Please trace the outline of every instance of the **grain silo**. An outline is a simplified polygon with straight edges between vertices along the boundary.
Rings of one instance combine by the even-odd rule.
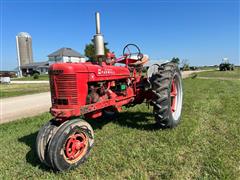
[[[17,50],[17,54],[19,63],[20,66],[28,64],[33,62],[32,47],[32,39],[30,35],[26,32],[20,32],[16,37]]]

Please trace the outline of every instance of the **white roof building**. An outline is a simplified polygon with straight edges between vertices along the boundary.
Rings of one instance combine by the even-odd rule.
[[[78,52],[70,48],[61,48],[56,51],[48,55],[49,61],[50,63],[61,62],[76,62],[74,63],[80,62],[84,62],[86,61],[85,56],[82,55]]]

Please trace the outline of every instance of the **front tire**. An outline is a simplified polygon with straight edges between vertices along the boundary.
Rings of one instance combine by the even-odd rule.
[[[157,124],[162,128],[174,128],[180,123],[182,107],[182,100],[183,96],[182,85],[182,81],[181,74],[176,64],[172,63],[167,63],[160,66],[159,66],[158,70],[159,71],[154,73],[150,79],[151,85],[152,83],[152,91],[154,95],[152,102],[153,106],[153,113],[154,113]]]
[[[55,133],[58,128],[58,127],[57,123],[53,120],[52,120],[47,123],[39,130],[36,140],[36,150],[39,160],[47,166],[50,167],[50,163],[48,158],[47,155],[48,152],[47,151],[49,143],[52,137]]]
[[[80,119],[76,119],[74,120],[70,120],[66,122],[60,127],[51,140],[49,145],[48,152],[49,157],[52,167],[55,171],[63,171],[73,169],[75,168],[85,161],[94,142],[94,136],[92,127],[85,121]]]

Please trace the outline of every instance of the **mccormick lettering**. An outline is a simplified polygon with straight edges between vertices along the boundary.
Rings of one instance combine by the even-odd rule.
[[[111,69],[98,69],[98,75],[112,75],[116,73]]]

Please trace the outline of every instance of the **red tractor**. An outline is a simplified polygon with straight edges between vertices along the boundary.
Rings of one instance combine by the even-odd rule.
[[[140,49],[135,44],[129,44],[124,48],[122,57],[118,58],[112,53],[105,55],[104,48],[104,42],[102,34],[100,32],[100,20],[99,13],[96,13],[96,34],[93,39],[95,50],[96,62],[74,63],[56,63],[50,66],[49,73],[52,107],[49,109],[54,118],[43,126],[38,133],[36,141],[36,151],[41,162],[53,169],[57,171],[62,171],[72,169],[84,162],[88,155],[94,143],[94,133],[91,125],[79,117],[88,118],[96,118],[106,115],[112,115],[117,112],[120,112],[123,106],[129,107],[146,102],[153,106],[153,115],[156,120],[156,126],[163,128],[174,128],[180,121],[182,106],[182,99],[183,95],[181,75],[179,69],[174,63],[154,64],[148,70],[147,75],[142,75],[143,64],[148,61],[148,57],[140,52]],[[130,47],[136,48],[137,52],[134,53],[130,51]],[[117,64],[124,64],[124,66],[114,66]]]

